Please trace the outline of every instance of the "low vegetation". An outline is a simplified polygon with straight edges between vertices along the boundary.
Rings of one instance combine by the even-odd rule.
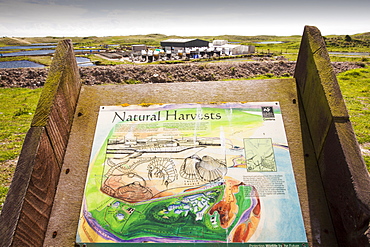
[[[15,57],[0,57],[0,62],[11,61],[15,61],[26,60],[41,64],[46,66],[50,66],[52,61],[52,57],[50,56],[19,56]]]
[[[96,65],[115,65],[123,64],[127,63],[122,61],[116,60],[108,60],[102,57],[97,55],[92,54],[90,55],[86,55],[85,57],[89,58],[91,62],[92,62]]]
[[[23,45],[35,43],[56,43],[64,39],[72,39],[75,49],[81,49],[94,47],[99,48],[103,48],[109,50],[116,50],[117,46],[121,49],[131,49],[131,45],[136,44],[144,44],[150,47],[159,47],[161,41],[173,38],[196,38],[212,42],[214,40],[227,40],[231,43],[236,43],[244,45],[252,45],[256,47],[256,52],[260,54],[269,54],[272,56],[278,56],[282,55],[291,61],[296,61],[301,39],[301,35],[285,36],[271,36],[267,35],[253,36],[224,35],[216,36],[168,36],[161,34],[150,34],[148,35],[114,36],[100,37],[93,36],[85,37],[36,37],[14,38],[5,37],[0,39],[0,46],[6,46]],[[328,51],[331,52],[369,52],[370,48],[370,33],[363,33],[354,35],[330,35],[324,37]],[[332,54],[332,61],[356,61],[369,60],[370,56],[351,56]],[[101,65],[113,65],[114,61],[92,57],[92,61],[96,61]],[[40,57],[36,58],[41,64],[49,65],[51,60],[51,56],[48,56],[45,62]],[[27,60],[33,61],[31,57],[26,57]],[[0,61],[4,61],[3,58],[0,57]],[[117,65],[123,62],[116,62]]]
[[[368,170],[370,171],[370,67],[366,66],[365,68],[360,69],[356,69],[348,71],[342,73],[337,76],[342,92],[347,107],[350,115],[350,119],[352,123],[358,141],[363,152],[363,156],[366,162]]]
[[[16,160],[20,153],[21,147],[35,110],[40,93],[42,89],[12,88],[0,88],[0,141],[1,145],[0,152],[0,211],[15,168]],[[370,57],[361,55],[357,56],[348,56],[344,54],[331,54],[331,61],[347,61],[360,63],[363,68],[351,70],[339,74],[338,79],[351,119],[358,141],[363,151],[368,170],[370,171],[370,113],[369,109],[370,103]],[[222,39],[248,45],[255,45],[258,53],[269,54],[273,56],[282,56],[291,61],[296,61],[298,52],[301,36],[280,37],[276,36],[239,36],[226,35],[214,37],[192,37],[210,41],[218,39]],[[107,47],[112,44],[118,44],[123,47],[133,44],[145,44],[149,46],[159,46],[161,40],[172,38],[193,38],[189,37],[167,36],[159,34],[146,35],[103,37],[72,37],[75,47],[92,46],[102,46]],[[370,32],[351,36],[347,35],[326,36],[325,39],[329,52],[369,52],[370,46]],[[34,38],[0,38],[0,46],[23,45],[34,43],[55,43],[67,37],[36,37]],[[52,56],[13,57],[0,57],[0,61],[28,60],[43,64],[47,66],[51,64]],[[95,55],[89,55],[90,60],[102,65],[110,65],[121,64],[122,62],[109,61]],[[273,74],[266,74],[252,79],[269,79],[274,78]],[[263,41],[281,41],[281,43],[265,44],[255,43]],[[132,84],[139,83],[133,80],[125,82]]]
[[[37,105],[38,99],[42,89],[12,88],[1,88],[0,91],[0,141],[1,145],[0,152],[0,208],[5,199],[5,196],[8,190],[16,164],[16,160],[19,155],[25,136],[30,126],[31,121]]]

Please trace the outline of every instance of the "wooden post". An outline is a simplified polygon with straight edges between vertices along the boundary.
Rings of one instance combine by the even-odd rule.
[[[306,153],[305,166],[312,165],[318,166],[320,173],[339,246],[370,246],[370,178],[360,151],[339,86],[326,49],[325,44],[320,32],[316,27],[305,26],[294,76],[297,83],[301,109],[300,109],[304,149]]]
[[[3,208],[0,220],[0,232],[1,246],[42,246],[52,206],[54,201],[54,197],[67,144],[75,110],[81,86],[79,73],[73,50],[72,40],[63,40],[58,44],[52,64],[43,90],[39,100],[38,106],[29,131],[26,136],[10,189]]]

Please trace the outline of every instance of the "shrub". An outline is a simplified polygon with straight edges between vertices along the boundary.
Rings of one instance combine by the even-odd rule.
[[[137,84],[142,83],[140,81],[136,80],[131,78],[131,79],[124,80],[124,83],[129,84]]]
[[[361,76],[361,73],[360,72],[356,70],[351,70],[353,71],[348,71],[344,73],[344,76],[351,76],[356,77]]]
[[[235,67],[231,67],[230,69],[233,76],[235,74],[236,70],[236,68]]]
[[[345,36],[345,41],[350,42],[352,41],[352,38],[348,35]]]
[[[27,115],[32,114],[31,111],[31,109],[27,107],[23,107],[19,109],[14,113],[14,117],[23,115]]]

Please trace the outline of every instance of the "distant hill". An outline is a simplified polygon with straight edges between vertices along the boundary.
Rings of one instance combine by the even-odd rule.
[[[18,45],[28,45],[32,43],[26,40],[24,40],[20,38],[16,38],[12,37],[13,38],[7,37],[5,37],[0,39],[0,45],[5,45],[6,47],[6,45],[10,46],[11,44],[11,46]]]
[[[370,32],[366,32],[364,33],[352,35],[354,38],[359,39],[363,39],[370,40]]]
[[[301,39],[301,35],[283,36],[264,35],[254,36],[230,35],[206,36],[182,36],[168,35],[153,33],[155,34],[139,35],[117,36],[110,36],[100,37],[96,36],[80,37],[55,37],[51,36],[43,37],[6,37],[0,38],[0,46],[4,46],[23,45],[35,43],[56,43],[64,39],[70,39],[78,46],[92,46],[116,44],[125,45],[129,46],[133,44],[145,44],[149,46],[159,46],[160,42],[166,39],[177,38],[196,38],[209,41],[216,40],[227,40],[230,42],[245,44],[250,44],[265,41],[278,41],[295,43],[299,43]],[[370,32],[355,34],[350,36],[352,39],[361,40],[366,42],[370,40]],[[342,40],[346,35],[329,35],[324,38]]]

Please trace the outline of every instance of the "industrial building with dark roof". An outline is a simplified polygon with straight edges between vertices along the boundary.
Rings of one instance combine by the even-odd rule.
[[[183,48],[200,47],[208,47],[210,42],[198,39],[169,39],[167,40],[161,41],[161,46],[164,47],[179,47]]]

